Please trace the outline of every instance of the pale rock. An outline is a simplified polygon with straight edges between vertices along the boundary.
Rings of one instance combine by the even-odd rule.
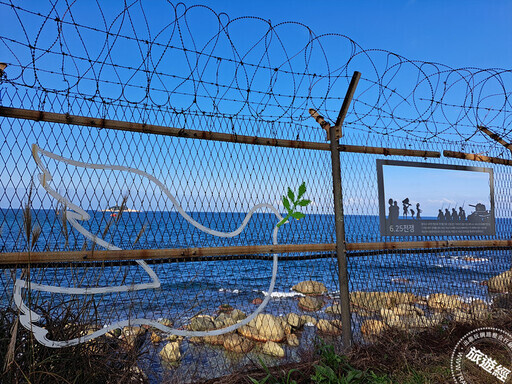
[[[173,323],[170,319],[164,318],[162,319],[160,319],[159,322],[160,323],[165,326],[170,328],[173,327]]]
[[[235,323],[246,318],[247,316],[244,312],[238,309],[234,309],[229,315],[235,322]]]
[[[222,335],[218,335],[206,336],[203,338],[205,343],[212,345],[223,345],[225,341],[226,337],[226,334],[220,334]]]
[[[301,318],[300,316],[295,313],[290,313],[286,316],[286,320],[288,324],[294,328],[298,328],[302,327],[304,323]]]
[[[458,295],[449,295],[442,293],[437,293],[429,296],[428,301],[428,306],[433,309],[437,311],[452,311],[456,309],[461,309],[467,306]]]
[[[325,313],[332,314],[337,314],[337,315],[341,314],[341,305],[340,303],[336,303],[331,306],[330,306],[325,309]]]
[[[389,292],[378,292],[355,291],[350,293],[350,299],[353,306],[367,311],[376,312],[383,308],[391,308],[401,304],[412,304],[417,301],[417,297],[413,294],[393,291]]]
[[[339,320],[333,320],[331,321],[323,319],[319,319],[316,325],[316,326],[321,333],[332,335],[337,335],[341,334],[342,330],[341,329],[341,321]]]
[[[308,281],[303,281],[293,286],[291,289],[297,292],[307,295],[321,295],[327,292],[327,288],[326,287],[323,283],[315,281],[310,280]]]
[[[248,353],[253,348],[255,344],[251,341],[237,334],[232,333],[226,336],[224,339],[223,345],[226,350],[237,353]]]
[[[285,356],[285,352],[283,348],[278,344],[272,341],[267,341],[262,347],[262,353],[272,356],[277,357],[281,357],[281,358]]]
[[[254,340],[263,342],[268,341],[272,341],[279,342],[283,340],[285,336],[285,331],[279,319],[270,314],[259,314],[246,325],[243,326],[238,329],[238,333],[247,338]]]
[[[181,342],[183,339],[183,337],[182,336],[178,336],[173,334],[169,334],[165,339],[167,341],[173,342],[177,341]]]
[[[305,296],[307,297],[301,297],[299,300],[298,304],[301,309],[307,311],[314,312],[319,310],[324,306],[324,302],[320,299],[315,297]]]
[[[512,292],[512,270],[508,270],[496,276],[490,278],[487,282],[487,287],[490,292],[499,293],[508,293]]]
[[[300,343],[299,340],[298,336],[295,334],[288,334],[286,337],[287,344],[293,347],[298,347]]]
[[[387,325],[383,322],[378,320],[370,319],[364,321],[361,326],[361,332],[366,338],[371,339],[381,334],[387,327]]]
[[[305,325],[309,325],[316,326],[317,324],[317,319],[309,315],[301,315],[300,318],[302,324]]]
[[[174,362],[178,361],[181,357],[180,348],[179,350],[180,344],[177,342],[168,342],[164,347],[159,353],[162,359],[168,362]]]
[[[156,332],[152,332],[150,336],[150,340],[153,344],[157,344],[161,342],[162,341],[162,337],[158,334]]]
[[[211,316],[207,315],[199,315],[194,317],[190,320],[190,324],[188,325],[188,329],[194,331],[204,331],[213,330],[215,329],[215,325],[214,320]]]
[[[216,329],[226,328],[227,327],[236,324],[236,320],[231,317],[232,316],[225,313],[222,313],[214,319],[214,325]]]
[[[132,348],[135,347],[137,340],[141,337],[146,333],[146,330],[141,327],[133,326],[126,326],[128,327],[124,327],[121,331],[121,336],[119,337],[125,341],[128,346]]]
[[[403,316],[424,316],[424,311],[420,308],[419,308],[414,305],[410,304],[400,304],[397,306],[390,309],[396,314],[394,315]]]

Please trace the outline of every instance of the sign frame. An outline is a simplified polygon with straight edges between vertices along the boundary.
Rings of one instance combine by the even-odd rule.
[[[418,162],[381,159],[376,159],[379,209],[379,228],[381,236],[491,236],[495,236],[496,232],[494,190],[494,172],[492,168],[477,167],[471,166],[441,164]],[[414,220],[416,224],[421,224],[417,226],[412,223],[404,223],[407,221],[412,222],[413,220],[396,219],[400,222],[397,226],[396,231],[388,224],[391,219],[386,214],[386,209],[384,175],[383,168],[385,165],[390,166],[396,166],[448,170],[478,172],[483,172],[489,174],[489,186],[490,194],[489,199],[490,205],[489,210],[485,210],[485,215],[489,217],[484,224],[479,223],[459,222],[452,222],[448,225],[436,220],[426,219],[418,220]],[[474,208],[478,213],[482,213],[482,207]]]

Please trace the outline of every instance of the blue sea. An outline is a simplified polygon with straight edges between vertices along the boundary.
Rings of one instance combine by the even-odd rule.
[[[488,299],[487,288],[482,284],[486,279],[510,268],[511,260],[510,250],[493,251],[485,250],[462,250],[437,253],[414,253],[400,252],[384,254],[349,255],[350,290],[406,290],[421,295],[437,292],[456,293],[462,296]],[[185,261],[174,262],[158,261],[152,264],[163,285],[157,293],[142,292],[140,311],[143,316],[164,317],[169,312],[189,313],[191,299],[196,303],[192,306],[200,311],[206,302],[206,312],[216,305],[232,301],[246,303],[267,291],[273,262],[268,258],[235,258],[228,260],[218,257],[199,262]],[[143,248],[147,249],[270,244],[272,231],[278,220],[271,213],[255,213],[243,233],[233,238],[220,238],[201,232],[187,222],[176,212],[126,212],[115,218],[111,212],[88,211],[92,218],[81,224],[90,232],[122,249]],[[148,278],[138,265],[112,265],[105,263],[99,268],[81,266],[33,268],[32,278],[41,283],[65,286],[93,286],[145,282]],[[312,279],[324,282],[334,299],[339,291],[336,259],[331,254],[279,254],[279,269],[274,296],[276,300],[293,296],[290,288],[299,281]],[[32,227],[41,227],[41,234],[32,247],[32,251],[53,251],[91,249],[92,243],[68,224],[63,226],[62,213],[51,210],[32,210]],[[279,229],[278,244],[334,243],[334,217],[330,215],[307,215],[303,220],[293,220]],[[345,216],[346,242],[405,241],[428,239],[407,237],[385,238],[380,236],[378,216]],[[0,214],[1,237],[0,248],[2,252],[27,251],[22,210],[1,209]],[[245,213],[215,213],[191,212],[191,216],[201,224],[219,231],[232,231],[238,228],[245,217]],[[497,219],[497,238],[509,238],[512,226],[510,219]],[[116,306],[121,318],[125,311],[136,310],[128,299],[126,309]],[[9,283],[4,275],[4,285]]]

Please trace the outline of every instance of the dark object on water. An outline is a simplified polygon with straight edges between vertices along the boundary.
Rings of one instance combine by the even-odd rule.
[[[251,303],[255,305],[259,305],[264,301],[260,298],[256,298],[254,299],[253,299]]]

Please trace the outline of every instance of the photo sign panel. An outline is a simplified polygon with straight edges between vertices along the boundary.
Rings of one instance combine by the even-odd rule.
[[[378,179],[380,232],[384,236],[482,236],[495,235],[494,195],[493,186],[493,170],[489,168],[409,162],[389,160],[377,160],[377,175]]]

